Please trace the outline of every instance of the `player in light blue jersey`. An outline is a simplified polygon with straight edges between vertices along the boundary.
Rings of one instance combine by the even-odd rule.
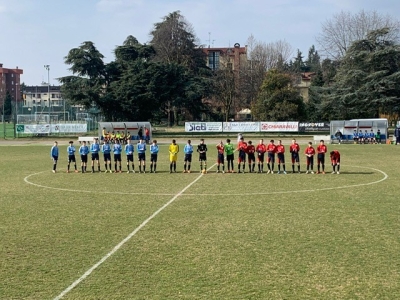
[[[132,172],[135,173],[134,164],[134,160],[133,155],[134,151],[134,147],[131,143],[131,142],[130,138],[126,140],[127,144],[125,146],[125,153],[127,157],[127,173],[130,173],[130,167],[129,163],[131,162],[132,168]]]
[[[69,141],[69,146],[67,148],[68,158],[67,173],[71,172],[70,171],[70,163],[73,162],[74,164],[75,171],[76,173],[78,172],[76,164],[76,160],[75,155],[76,150],[73,144],[73,141]]]
[[[87,164],[87,157],[89,153],[89,148],[86,144],[86,141],[83,141],[83,143],[80,147],[79,149],[79,153],[81,158],[81,167],[82,173],[84,173],[86,172]]]
[[[141,137],[138,144],[137,143],[137,147],[139,166],[139,173],[141,173],[142,172],[142,168],[143,166],[143,173],[145,173],[145,169],[146,153],[146,144],[142,137]]]
[[[94,161],[98,161],[97,162],[98,171],[101,172],[100,167],[99,154],[100,150],[100,146],[98,143],[98,138],[95,138],[93,142],[90,147],[91,156],[92,162],[91,167],[92,165],[92,173],[94,173]]]
[[[153,140],[152,144],[150,145],[151,161],[150,169],[150,173],[156,173],[157,161],[159,149],[159,147],[157,143],[157,140]]]
[[[104,141],[104,143],[101,148],[101,152],[103,153],[104,164],[105,168],[105,173],[109,172],[112,173],[111,162],[111,151],[112,151],[110,143],[108,141]],[[109,171],[108,169],[109,166]]]
[[[122,173],[121,160],[122,147],[119,139],[116,139],[113,148],[114,157],[115,169],[115,173],[120,172],[118,173]],[[117,171],[117,170],[117,163],[118,161],[119,171]]]
[[[191,166],[193,150],[193,147],[191,143],[191,140],[188,140],[186,145],[184,147],[184,169],[183,173],[187,173],[186,172],[190,173],[191,171]]]
[[[51,158],[53,161],[53,167],[52,172],[55,173],[56,173],[56,170],[58,159],[59,154],[58,143],[59,142],[55,141],[51,149],[50,154]]]

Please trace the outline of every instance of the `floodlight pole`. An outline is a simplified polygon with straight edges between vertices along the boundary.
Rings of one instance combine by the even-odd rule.
[[[14,138],[18,137],[16,135],[16,131],[17,115],[17,107],[18,107],[17,103],[18,99],[17,100],[18,92],[18,84],[16,81],[15,86],[15,102],[14,119]]]
[[[49,116],[49,123],[50,127],[49,132],[49,136],[51,133],[51,110],[50,93],[50,78],[49,74],[50,70],[50,65],[44,65],[44,68],[47,70],[48,74],[48,83],[47,81],[48,87],[48,100]]]

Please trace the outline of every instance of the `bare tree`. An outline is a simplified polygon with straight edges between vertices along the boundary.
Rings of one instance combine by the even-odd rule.
[[[257,97],[261,85],[264,79],[266,72],[271,69],[280,69],[284,63],[288,61],[292,55],[293,49],[290,44],[283,40],[268,43],[258,42],[252,34],[248,39],[247,46],[248,60],[241,65],[240,74],[240,97],[242,100],[242,106],[251,107]]]
[[[338,60],[343,57],[350,46],[355,41],[365,39],[370,31],[385,28],[389,28],[389,33],[385,38],[389,40],[399,41],[400,22],[389,15],[382,15],[375,11],[369,12],[362,10],[357,14],[341,11],[340,13],[333,15],[333,17],[322,24],[322,32],[315,38],[320,47],[322,52],[329,58],[336,60]]]

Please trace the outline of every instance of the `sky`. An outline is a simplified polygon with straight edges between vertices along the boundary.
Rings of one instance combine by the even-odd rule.
[[[238,42],[243,47],[252,34],[257,41],[267,43],[285,39],[294,49],[293,58],[298,48],[306,58],[309,48],[313,45],[318,49],[316,38],[321,32],[321,25],[341,11],[355,13],[362,11],[376,11],[400,20],[400,0],[394,0],[230,0],[58,0],[0,0],[0,61],[6,69],[18,67],[24,71],[20,81],[28,85],[38,85],[48,81],[48,74],[43,65],[50,65],[50,84],[55,85],[59,84],[57,78],[70,75],[69,66],[64,63],[64,59],[70,50],[79,46],[86,41],[91,41],[105,57],[105,63],[114,60],[113,50],[125,40],[127,36],[132,35],[141,43],[147,43],[150,39],[150,33],[155,23],[161,22],[163,17],[178,10],[193,27],[195,33],[201,44],[213,47],[229,47]]]

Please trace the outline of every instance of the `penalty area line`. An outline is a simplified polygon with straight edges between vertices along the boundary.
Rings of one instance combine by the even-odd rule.
[[[199,176],[184,188],[166,203],[156,211],[136,228],[124,239],[89,269],[79,278],[75,281],[57,296],[53,300],[59,300],[62,298],[84,280],[96,269],[102,264],[110,257],[114,254],[127,242],[149,222],[172,203],[201,178],[204,174],[200,174]],[[215,164],[209,168],[210,170]]]

